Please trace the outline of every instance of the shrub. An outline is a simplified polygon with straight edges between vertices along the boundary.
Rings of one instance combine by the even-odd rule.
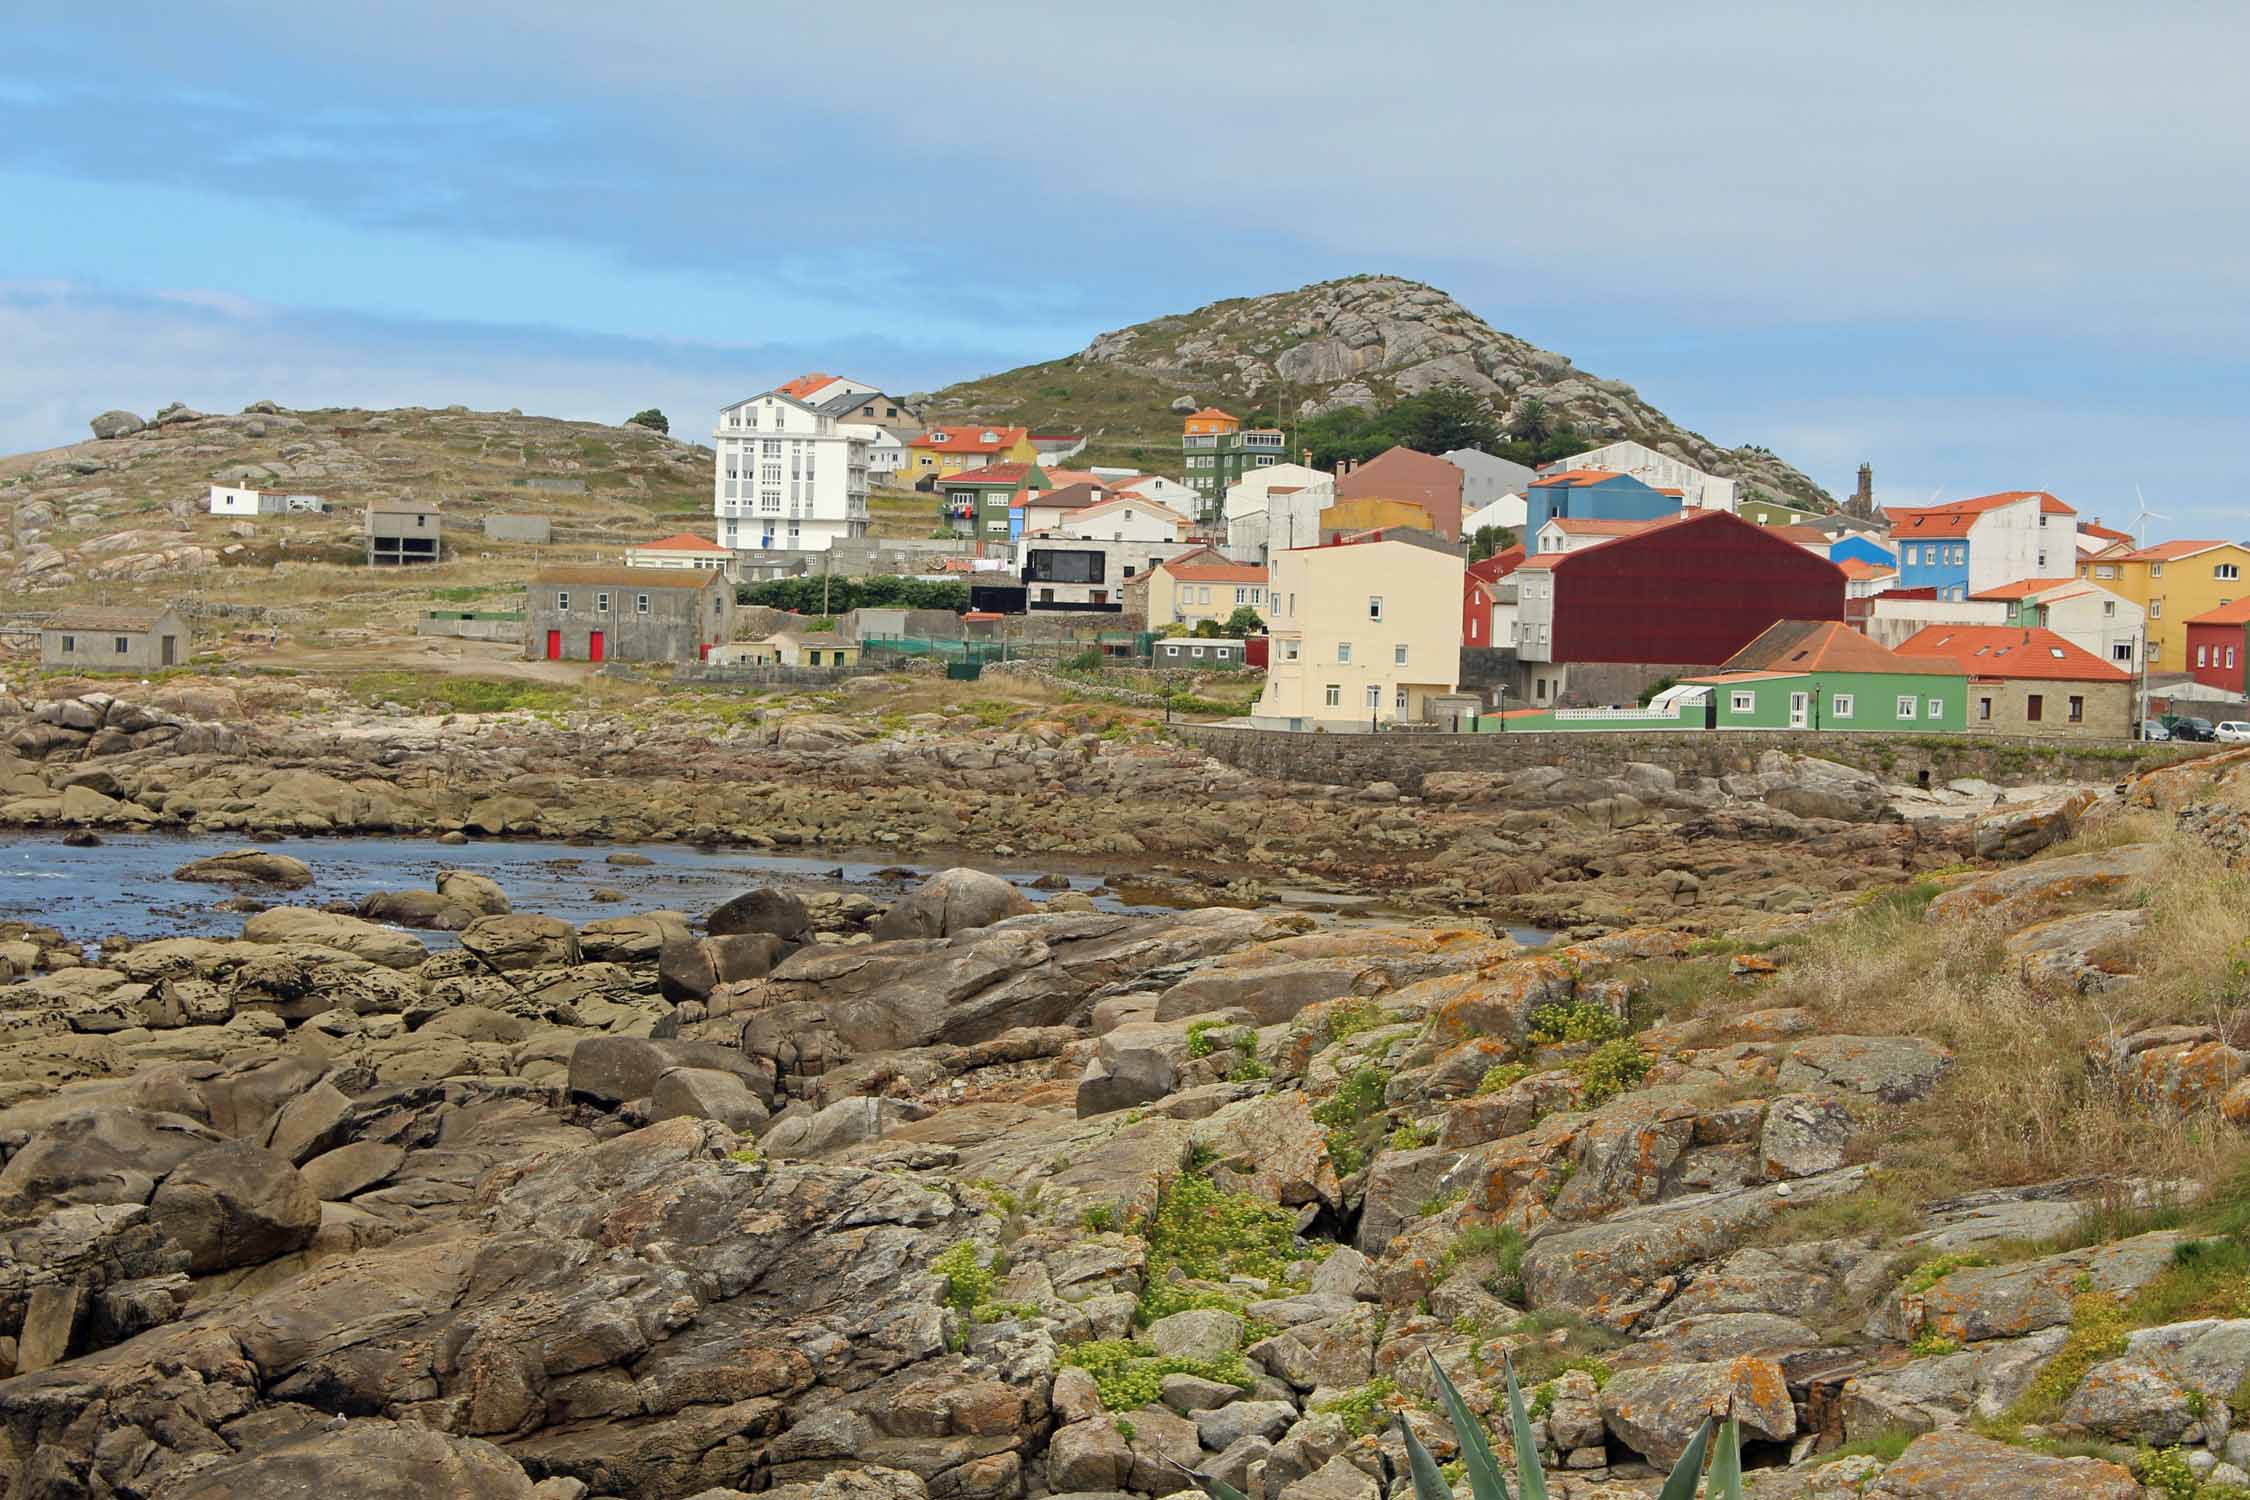
[[[1519,1062],[1494,1065],[1482,1075],[1475,1091],[1477,1095],[1490,1095],[1500,1092],[1527,1077],[1533,1070],[1528,1064]]]
[[[1942,1254],[1919,1263],[1902,1281],[1899,1288],[1906,1293],[1916,1294],[1926,1291],[1955,1270],[1993,1265],[1992,1256],[1972,1251]]]
[[[1374,1001],[1365,999],[1335,1001],[1325,1013],[1324,1026],[1330,1043],[1340,1043],[1357,1034],[1386,1024],[1388,1017]]]
[[[1237,1387],[1246,1392],[1255,1388],[1247,1366],[1238,1354],[1212,1360],[1156,1355],[1150,1348],[1125,1339],[1108,1339],[1065,1346],[1059,1353],[1060,1364],[1085,1369],[1095,1380],[1104,1408],[1114,1413],[1134,1410],[1154,1403],[1160,1395],[1162,1380],[1168,1374],[1185,1374]]]
[[[945,1279],[945,1302],[964,1313],[989,1300],[997,1278],[994,1272],[980,1263],[977,1248],[973,1242],[962,1241],[932,1260],[930,1268]]]
[[[1621,1093],[1639,1085],[1652,1066],[1649,1057],[1630,1039],[1618,1038],[1607,1042],[1572,1064],[1572,1070],[1585,1086],[1584,1103],[1590,1107],[1599,1105]]]
[[[1487,1288],[1503,1300],[1520,1304],[1523,1297],[1521,1265],[1527,1246],[1522,1234],[1512,1226],[1500,1224],[1476,1225],[1461,1231],[1440,1256],[1437,1267],[1437,1279],[1441,1281],[1465,1263],[1489,1257],[1496,1263],[1494,1271],[1486,1281]]]
[[[1141,1232],[1146,1243],[1144,1289],[1137,1317],[1143,1324],[1189,1307],[1194,1294],[1170,1284],[1175,1268],[1188,1280],[1223,1281],[1232,1276],[1246,1276],[1271,1283],[1285,1279],[1287,1263],[1298,1256],[1294,1215],[1277,1205],[1245,1194],[1225,1192],[1200,1174],[1181,1174],[1166,1186]]]
[[[1393,1379],[1389,1377],[1378,1377],[1336,1398],[1317,1405],[1314,1411],[1337,1415],[1354,1438],[1363,1437],[1377,1430],[1391,1413],[1405,1404]]]
[[[1338,1089],[1312,1111],[1315,1121],[1327,1128],[1327,1148],[1339,1174],[1348,1178],[1366,1164],[1368,1144],[1360,1138],[1363,1123],[1385,1113],[1385,1093],[1390,1075],[1388,1070],[1371,1064],[1361,1066],[1345,1079]]]
[[[1528,1017],[1527,1038],[1536,1045],[1547,1045],[1572,1042],[1605,1042],[1622,1035],[1622,1027],[1617,1018],[1605,1008],[1581,1000],[1537,1006]]]

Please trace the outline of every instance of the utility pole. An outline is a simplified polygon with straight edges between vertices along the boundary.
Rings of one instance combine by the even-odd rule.
[[[2136,733],[2139,737],[2145,738],[2148,710],[2148,688],[2147,635],[2145,621],[2140,628],[2138,643],[2136,648],[2139,680],[2138,687],[2138,713]]]
[[[830,581],[833,569],[834,539],[831,538],[830,547],[824,551],[823,599],[822,615],[827,618],[830,614]]]

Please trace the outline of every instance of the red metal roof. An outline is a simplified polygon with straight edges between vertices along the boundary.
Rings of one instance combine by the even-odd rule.
[[[2130,680],[2130,674],[2079,647],[2049,629],[1996,626],[1931,625],[1916,633],[1897,648],[1899,655],[1956,661],[1970,675],[2003,679],[2098,681],[2117,682]]]
[[[1495,583],[1509,574],[1522,564],[1526,556],[1525,548],[1519,543],[1502,550],[1491,557],[1478,562],[1469,564],[1466,571],[1471,575],[1489,584]]]

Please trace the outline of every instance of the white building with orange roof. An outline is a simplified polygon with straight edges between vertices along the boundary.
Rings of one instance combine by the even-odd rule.
[[[1190,528],[1190,518],[1164,505],[1135,494],[1118,495],[1064,514],[1052,529],[1056,535],[1073,538],[1110,541],[1169,542],[1187,541]]]
[[[738,570],[737,552],[712,540],[684,531],[656,541],[634,545],[625,549],[624,562],[630,568],[669,568],[693,570],[717,570],[734,577]]]
[[[827,551],[836,541],[864,537],[868,531],[869,439],[852,431],[811,399],[839,383],[837,376],[809,375],[721,409],[714,433],[715,467],[713,508],[718,544],[733,550]]]

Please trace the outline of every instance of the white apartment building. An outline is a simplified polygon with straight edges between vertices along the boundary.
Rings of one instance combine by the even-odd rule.
[[[722,409],[715,432],[714,516],[718,542],[729,549],[827,551],[836,541],[863,537],[868,533],[869,440],[844,430],[837,420],[781,390],[772,390]]]
[[[868,477],[872,483],[888,483],[905,468],[907,457],[906,443],[894,432],[883,427],[867,423],[839,422],[838,430],[846,436],[864,439],[868,443],[867,460]]]
[[[1264,561],[1280,551],[1319,542],[1319,513],[1336,502],[1336,488],[1334,476],[1294,463],[1282,463],[1249,472],[1226,490],[1223,515],[1227,532],[1228,555],[1249,561]]]

